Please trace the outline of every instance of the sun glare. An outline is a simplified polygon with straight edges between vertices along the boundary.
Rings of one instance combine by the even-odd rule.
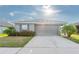
[[[60,11],[56,10],[52,7],[48,5],[44,5],[46,6],[43,6],[43,9],[44,15],[49,16],[49,15],[53,15],[58,12]]]

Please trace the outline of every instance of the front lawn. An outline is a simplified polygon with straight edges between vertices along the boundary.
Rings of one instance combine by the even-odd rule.
[[[70,38],[72,41],[79,43],[79,34],[72,34]]]
[[[0,34],[0,37],[7,37],[9,35],[7,34]]]
[[[32,38],[32,36],[25,37],[21,36],[10,36],[8,37],[0,37],[0,47],[22,47],[29,42]]]

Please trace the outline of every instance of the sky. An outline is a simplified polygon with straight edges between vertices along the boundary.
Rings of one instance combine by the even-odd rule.
[[[65,21],[71,23],[71,22],[75,22],[79,21],[79,6],[77,5],[0,5],[0,21],[10,21],[25,20],[36,20],[34,21],[42,19],[55,20]]]

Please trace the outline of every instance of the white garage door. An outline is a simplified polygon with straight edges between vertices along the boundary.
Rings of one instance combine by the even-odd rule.
[[[41,35],[39,36],[46,35],[44,36],[53,35],[58,35],[58,26],[56,25],[49,25],[43,24],[39,24],[37,25],[36,26],[36,35]]]

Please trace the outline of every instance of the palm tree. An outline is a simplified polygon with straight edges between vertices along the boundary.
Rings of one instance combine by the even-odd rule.
[[[64,34],[65,35],[67,35],[67,37],[70,37],[72,34],[77,33],[77,29],[75,25],[73,24],[65,24],[64,26],[63,24],[62,31]]]

